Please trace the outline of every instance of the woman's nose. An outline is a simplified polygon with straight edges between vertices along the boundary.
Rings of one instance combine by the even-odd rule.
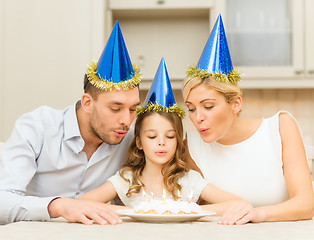
[[[202,111],[196,111],[196,118],[197,122],[201,122],[205,119],[204,115]]]

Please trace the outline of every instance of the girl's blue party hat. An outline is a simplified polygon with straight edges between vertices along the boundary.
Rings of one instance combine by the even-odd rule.
[[[167,70],[164,58],[162,58],[149,91],[144,102],[144,106],[137,109],[137,113],[138,115],[148,111],[152,111],[156,112],[161,111],[173,113],[176,113],[179,117],[183,118],[185,114],[181,106],[176,104],[172,89]]]

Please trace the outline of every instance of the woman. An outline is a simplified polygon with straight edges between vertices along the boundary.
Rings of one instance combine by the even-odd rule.
[[[202,173],[206,180],[221,189],[238,195],[251,203],[254,208],[238,205],[229,209],[229,214],[221,221],[227,221],[231,224],[242,224],[246,222],[284,221],[312,219],[314,210],[314,198],[311,179],[306,159],[305,151],[296,121],[289,113],[281,111],[270,118],[265,119],[243,120],[240,115],[242,103],[241,91],[237,83],[240,79],[240,75],[233,69],[226,40],[221,17],[219,16],[196,68],[191,67],[183,84],[183,94],[186,105],[189,111],[189,116],[199,133],[187,133],[187,143],[191,158],[190,163],[192,167]]]

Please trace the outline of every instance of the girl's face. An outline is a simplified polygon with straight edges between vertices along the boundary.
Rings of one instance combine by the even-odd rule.
[[[172,159],[176,151],[177,145],[177,139],[176,132],[170,121],[166,118],[156,113],[151,115],[147,117],[143,120],[140,132],[140,137],[136,139],[136,143],[138,148],[144,150],[146,164],[152,164],[157,165],[161,167]]]
[[[189,116],[191,120],[197,129],[204,142],[209,143],[216,141],[222,143],[224,138],[229,132],[236,116],[237,116],[238,111],[237,99],[235,103],[227,103],[224,96],[220,93],[213,89],[201,84],[191,90],[187,98],[185,103],[189,111]]]

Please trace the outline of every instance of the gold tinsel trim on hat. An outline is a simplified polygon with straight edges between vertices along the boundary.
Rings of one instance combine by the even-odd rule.
[[[134,73],[134,75],[131,79],[119,82],[120,83],[114,83],[111,81],[106,79],[102,79],[98,77],[96,70],[97,70],[97,64],[96,62],[92,62],[88,67],[88,68],[86,73],[90,83],[96,87],[102,90],[110,91],[115,90],[126,90],[134,87],[140,83],[141,79],[141,75],[140,70],[137,65],[133,64],[132,65]]]
[[[146,107],[144,106],[138,107],[136,110],[137,116],[146,112],[159,112],[161,111],[170,113],[174,113],[178,115],[181,119],[183,119],[185,115],[185,112],[181,106],[177,104],[176,103],[169,107],[167,107],[150,102],[149,102]]]
[[[218,81],[220,82],[235,83],[239,82],[241,80],[241,76],[240,72],[236,69],[230,70],[232,71],[228,74],[218,73],[211,73],[205,70],[200,69],[196,69],[196,66],[189,66],[187,72],[186,72],[189,77],[200,77],[202,78],[213,77]]]

